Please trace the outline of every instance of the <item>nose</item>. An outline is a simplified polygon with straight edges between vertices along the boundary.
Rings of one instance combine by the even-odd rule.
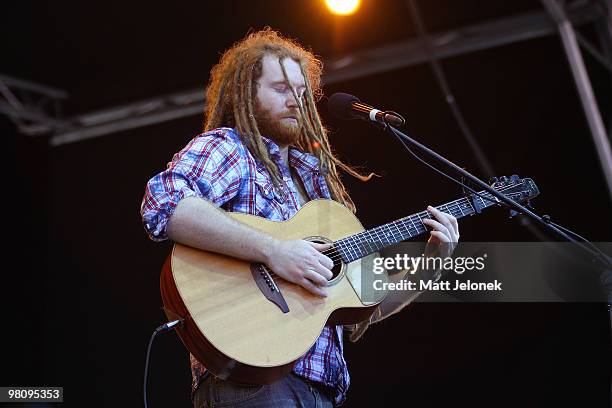
[[[299,106],[292,92],[288,92],[287,94],[286,101],[286,107],[289,108],[296,108]]]

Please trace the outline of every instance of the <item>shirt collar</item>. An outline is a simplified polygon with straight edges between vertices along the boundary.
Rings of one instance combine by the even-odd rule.
[[[319,159],[310,153],[304,152],[299,151],[298,149],[291,146],[289,149],[289,161],[291,166],[297,169],[305,169],[312,172],[320,171],[319,164]]]
[[[319,171],[319,160],[313,155],[309,153],[300,151],[300,150],[293,146],[289,146],[289,151],[288,155],[289,161],[289,165],[299,170],[306,170],[312,172]],[[280,157],[280,147],[272,140],[262,135],[262,139],[266,145],[271,158],[278,160]]]
[[[279,158],[280,156],[280,149],[279,147],[273,140],[266,137],[262,135],[262,139],[266,145],[270,157]]]

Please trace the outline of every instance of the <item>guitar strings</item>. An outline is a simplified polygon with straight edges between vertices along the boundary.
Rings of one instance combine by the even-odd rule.
[[[322,252],[325,255],[331,255],[330,258],[334,264],[334,266],[341,264],[342,258],[341,254],[339,254],[338,248],[345,250],[349,249],[349,246],[339,245],[341,246],[336,246]],[[379,234],[380,228],[396,222],[395,220],[394,222],[373,228],[351,236],[351,237],[364,236],[363,234],[367,232],[370,238],[374,238],[370,232],[376,232],[376,238],[380,239],[381,238]],[[417,216],[426,232],[427,229],[422,222],[422,219],[427,218],[432,219],[431,214],[426,210],[404,218],[401,220],[410,219]],[[460,209],[458,202],[465,198],[461,198],[435,208],[445,207],[452,212],[458,208]],[[411,227],[404,225],[400,225],[402,228],[412,236]],[[389,236],[396,238],[397,236],[395,232],[390,234],[384,233],[383,237],[387,238],[387,242]],[[413,221],[410,220],[417,233],[422,233],[419,227],[415,225]],[[498,191],[502,192],[514,187],[516,186],[509,186],[503,189],[501,187]],[[366,241],[360,241],[357,243],[362,244],[367,243],[372,250],[372,245]],[[395,224],[396,229],[400,232],[400,237],[403,237],[400,228]],[[524,190],[514,193],[517,194],[526,192],[529,190]],[[270,274],[278,275],[266,268]],[[335,241],[334,244],[338,243],[343,239]],[[489,200],[494,204],[498,201]],[[356,254],[358,250],[353,250]],[[480,200],[485,204],[483,199]],[[463,211],[460,210],[463,216]],[[422,217],[421,214],[425,214]]]
[[[412,236],[411,227],[401,223],[399,227],[395,223],[401,220],[410,220],[412,225],[416,231],[415,232],[421,234],[420,229],[412,220],[413,216],[418,218],[426,232],[427,228],[422,222],[423,218],[432,219],[431,213],[427,211],[423,211],[410,216],[408,216],[397,220],[353,235],[333,242],[333,244],[337,244],[344,239],[356,237],[365,233],[371,236],[371,232],[376,232],[376,238],[380,238],[379,229],[385,226],[390,226],[390,224],[394,224],[395,228],[400,232],[399,236],[403,237],[401,227]],[[342,264],[342,257],[338,250],[338,247],[332,246],[331,248],[321,252],[332,260],[334,267]],[[465,197],[464,197],[434,208],[446,207],[452,214],[454,210],[458,210],[464,216],[463,211],[459,202],[465,199]],[[263,269],[267,272],[275,283],[281,277],[266,266],[262,264]],[[480,192],[493,204],[499,202],[491,196],[489,192]],[[497,189],[500,193],[517,186],[513,185]],[[521,190],[513,194],[521,194],[529,190]],[[483,198],[479,197],[483,205],[486,205]],[[397,237],[395,232],[391,233],[392,238]],[[349,249],[349,247],[344,247],[340,246],[339,249]],[[471,210],[473,210],[472,204],[468,201]],[[389,234],[385,233],[383,236],[388,238]],[[358,243],[363,245],[363,240]]]
[[[416,224],[412,219],[409,220],[412,226],[404,222],[387,224],[383,227],[377,227],[366,232],[359,234],[350,237],[348,241],[344,241],[346,238],[336,241],[333,247],[321,252],[327,256],[336,264],[341,261],[343,256],[341,251],[350,258],[355,255],[357,259],[369,254],[377,251],[387,246],[425,233],[429,229],[422,222],[425,218],[434,219],[433,217],[427,215],[419,216],[420,224]]]
[[[322,252],[323,254],[328,256],[332,261],[334,267],[340,265],[342,260],[341,254],[339,254],[338,247],[333,247],[329,249]],[[432,218],[430,212],[425,211],[414,215],[418,216],[425,231],[428,229],[422,223],[422,218]],[[402,225],[400,226],[404,229],[412,236],[411,228],[408,226]],[[279,276],[267,268],[266,267],[266,271],[271,275],[272,279]],[[439,207],[447,206],[447,208],[455,208],[459,206],[457,205],[450,206],[451,203]],[[420,230],[411,220],[411,222],[416,230],[416,232],[420,232]],[[366,230],[369,232],[375,230],[383,226],[379,226],[370,230]],[[397,230],[400,232],[400,237],[402,237],[401,231],[399,227],[395,225]],[[396,238],[396,233],[395,232],[391,233],[392,238]],[[388,239],[389,235],[386,232],[383,236]],[[378,231],[376,231],[376,238],[380,238]],[[348,249],[348,247],[339,246],[340,249]],[[526,192],[529,190],[524,190],[516,193]],[[372,245],[366,242],[370,247],[372,250]],[[425,216],[421,217],[420,214],[422,214],[425,213]],[[363,245],[364,241],[363,241],[358,242]],[[357,235],[362,234],[361,233],[353,235],[353,237]],[[340,240],[333,242],[336,243],[342,240]],[[357,253],[357,250],[354,250],[355,254]],[[376,249],[371,252],[371,253],[376,251]],[[412,216],[406,218],[412,218]]]
[[[390,231],[392,226],[400,232],[399,236],[403,237],[402,231],[408,233],[412,238],[414,233],[418,235],[427,230],[422,221],[424,219],[433,219],[429,212],[425,211],[406,217],[353,235],[334,242],[336,246],[321,252],[325,255],[328,255],[336,265],[336,261],[340,260],[341,256],[338,252],[338,249],[351,251],[351,247],[361,244],[361,245],[368,244],[372,249],[372,245],[366,240],[361,242],[360,238],[375,238],[381,243],[383,238],[389,241],[388,237],[397,238],[398,234]],[[444,207],[454,215],[458,215],[465,216],[459,202],[464,199],[462,198],[436,208]],[[348,245],[336,245],[341,241],[348,238],[352,239],[355,243],[347,242]],[[417,216],[422,224],[419,225],[411,219]],[[411,221],[412,227],[404,223],[407,220]],[[524,190],[514,193],[518,194],[529,191]],[[504,191],[515,186],[511,186],[503,190],[501,188],[500,191]],[[384,227],[388,228],[390,232],[384,232]],[[473,208],[470,202],[470,208],[473,212]],[[353,252],[357,253],[357,249],[353,249]],[[396,223],[402,219],[402,223]],[[495,204],[497,201],[490,200]],[[421,230],[420,226],[422,226],[424,231]],[[485,206],[484,200],[481,200]]]

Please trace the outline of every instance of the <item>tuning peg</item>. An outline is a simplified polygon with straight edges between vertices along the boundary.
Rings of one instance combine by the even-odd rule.
[[[501,176],[499,180],[503,183],[505,183],[509,181],[508,177],[506,176]]]
[[[498,182],[500,180],[496,177],[491,177],[489,181],[489,184],[494,184]]]
[[[518,175],[514,174],[512,176],[511,174],[510,181],[513,182],[517,182],[521,179],[520,178]]]

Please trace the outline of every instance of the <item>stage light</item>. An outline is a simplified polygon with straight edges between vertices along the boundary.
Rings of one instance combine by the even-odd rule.
[[[358,9],[360,4],[360,0],[324,0],[328,8],[333,14],[342,15],[349,15],[354,13]]]

